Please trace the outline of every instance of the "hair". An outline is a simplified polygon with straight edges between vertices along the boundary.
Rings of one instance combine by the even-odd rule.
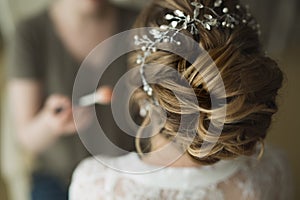
[[[260,42],[258,33],[250,27],[242,23],[233,29],[228,29],[221,27],[213,27],[212,30],[206,30],[200,25],[198,26],[199,34],[193,36],[187,31],[183,33],[195,40],[206,50],[218,69],[223,80],[226,92],[226,102],[227,110],[224,127],[221,134],[212,150],[205,157],[199,157],[200,152],[200,148],[207,138],[214,137],[209,131],[210,117],[212,113],[210,94],[200,72],[204,67],[209,77],[211,65],[205,65],[207,57],[199,56],[193,64],[179,56],[169,52],[160,50],[154,53],[148,58],[147,63],[152,63],[166,65],[173,68],[189,82],[196,96],[198,101],[196,105],[191,103],[187,105],[196,112],[200,111],[198,126],[186,131],[196,133],[193,142],[186,147],[188,155],[203,164],[212,164],[224,159],[232,159],[244,155],[249,156],[256,153],[258,143],[263,143],[272,120],[272,116],[277,112],[276,96],[278,95],[278,90],[282,87],[283,76],[282,72],[275,61],[265,55]],[[183,87],[173,82],[167,80],[159,84],[151,84],[155,97],[158,101],[160,106],[167,112],[167,118],[166,123],[160,132],[165,138],[170,139],[175,138],[181,120],[181,116],[188,113],[182,113],[180,99],[176,98],[174,93],[183,93]],[[167,13],[171,13],[175,10],[180,10],[187,14],[193,15],[193,9],[190,0],[154,0],[139,16],[135,24],[135,28],[146,27],[159,27],[163,24],[168,24],[164,17]],[[141,88],[135,92],[134,99],[135,104],[150,99]],[[229,8],[234,8],[240,2],[237,0],[223,1],[223,5]],[[179,132],[180,136],[178,142],[184,144],[189,134]],[[137,66],[134,62],[139,52],[135,52],[130,57],[131,66]],[[237,14],[242,17],[247,14],[246,9],[243,5]],[[213,7],[214,0],[205,0],[201,2],[207,6]],[[149,122],[149,117],[144,117],[144,124]],[[137,140],[137,147],[141,148],[140,140]],[[216,10],[217,13],[221,13],[221,10]]]

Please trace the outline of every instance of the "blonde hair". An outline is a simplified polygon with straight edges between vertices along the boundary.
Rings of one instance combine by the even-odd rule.
[[[196,137],[186,148],[189,155],[196,160],[204,164],[212,164],[223,159],[232,159],[242,155],[252,155],[256,150],[257,143],[263,143],[270,125],[273,114],[277,112],[276,97],[283,80],[283,75],[276,62],[264,55],[259,39],[258,34],[253,29],[241,24],[234,29],[214,28],[209,31],[200,26],[198,27],[200,34],[193,36],[187,32],[184,33],[198,42],[207,52],[217,66],[223,80],[226,92],[227,110],[224,127],[221,134],[212,150],[205,157],[199,158],[201,145],[207,140],[213,140],[214,134],[211,134],[208,129],[212,112],[210,94],[207,88],[207,83],[203,80],[203,76],[211,76],[211,65],[205,65],[207,57],[199,55],[193,64],[179,56],[166,51],[158,51],[152,54],[147,61],[148,63],[161,64],[171,67],[180,73],[190,84],[194,91],[194,94],[189,93],[186,88],[171,81],[166,80],[159,84],[152,84],[151,86],[160,106],[167,112],[167,121],[160,133],[168,139],[174,138],[177,133],[181,117],[190,113],[183,113],[181,108],[182,104],[179,99],[175,97],[174,93],[181,93],[184,95],[196,95],[198,102],[195,104],[184,104],[196,112],[200,112],[199,122],[197,127],[188,127],[190,132],[196,133]],[[165,22],[163,16],[177,9],[182,11],[188,14],[192,14],[193,10],[190,4],[190,0],[154,0],[153,3],[142,12],[136,22],[135,27],[158,27]],[[133,101],[138,104],[143,101],[149,99],[142,89],[135,92]],[[179,132],[180,136],[176,141],[185,145],[189,134]],[[223,2],[229,9],[237,5],[240,1],[235,0]],[[131,66],[136,66],[135,62],[138,51],[130,56]],[[141,147],[141,141],[137,138],[136,143],[138,151],[145,151],[145,148]],[[215,1],[209,0],[205,0],[204,4],[211,7]],[[242,15],[247,15],[243,6],[237,14]],[[145,117],[142,127],[149,122],[149,117]],[[199,74],[200,70],[206,73]]]

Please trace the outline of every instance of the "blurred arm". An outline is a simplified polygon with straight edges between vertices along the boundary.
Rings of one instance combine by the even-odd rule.
[[[40,110],[42,103],[42,89],[41,84],[37,81],[21,79],[16,79],[9,81],[8,86],[9,104],[15,126],[17,137],[20,142],[26,149],[35,153],[41,152],[47,147],[53,143],[57,137],[52,131],[48,125],[44,110]]]
[[[12,79],[8,84],[9,105],[12,113],[13,119],[16,129],[16,135],[21,145],[27,150],[37,154],[45,150],[59,138],[63,136],[73,135],[76,131],[76,126],[73,117],[72,108],[70,99],[62,95],[53,95],[49,96],[44,106],[42,100],[42,86],[38,81],[27,79]],[[60,113],[55,111],[60,108]],[[79,122],[78,127],[82,126]]]

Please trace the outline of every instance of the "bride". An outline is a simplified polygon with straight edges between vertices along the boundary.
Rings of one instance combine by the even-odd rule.
[[[236,0],[200,0],[196,1],[186,0],[154,0],[140,15],[136,22],[136,27],[154,27],[149,36],[135,35],[135,45],[141,45],[141,50],[131,55],[132,67],[139,67],[139,75],[134,77],[144,85],[134,92],[133,103],[139,106],[143,121],[136,138],[137,154],[133,153],[117,158],[101,157],[85,159],[75,170],[70,188],[70,200],[122,199],[135,200],[159,199],[202,200],[230,200],[234,199],[257,200],[286,200],[292,198],[287,163],[281,152],[263,144],[273,117],[277,110],[276,97],[283,80],[283,74],[275,61],[265,55],[259,40],[259,27],[247,9]],[[227,95],[217,93],[211,94],[209,88],[217,88],[217,77],[213,72],[213,64],[207,64],[207,57],[199,54],[192,62],[171,52],[157,49],[158,45],[164,43],[175,44],[180,49],[185,43],[179,39],[179,33],[191,38],[209,54],[221,77]],[[166,79],[157,84],[150,84],[149,78],[158,73],[149,75],[147,63],[169,66],[189,83],[191,90],[175,81]],[[141,139],[147,125],[160,117],[165,119],[164,123],[158,125],[157,131],[153,131],[149,139]],[[214,122],[222,119],[220,110],[226,107],[221,134],[217,134],[218,125]],[[216,109],[212,104],[212,96],[219,101]],[[191,100],[190,95],[195,95],[195,101]],[[109,165],[100,164],[97,159]],[[191,55],[196,53],[190,48]],[[197,121],[193,120],[198,112]],[[189,121],[184,118],[189,117]]]

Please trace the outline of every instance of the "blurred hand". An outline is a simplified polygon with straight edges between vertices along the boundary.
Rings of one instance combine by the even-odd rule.
[[[71,101],[68,97],[61,95],[51,95],[47,100],[44,108],[42,112],[45,119],[48,125],[48,127],[57,137],[64,136],[75,134],[77,132],[77,128],[79,129],[87,127],[91,118],[89,114],[87,109],[83,108],[80,108],[76,109],[76,116],[82,116],[82,120],[77,120],[77,124],[76,125],[73,116],[72,106]]]

